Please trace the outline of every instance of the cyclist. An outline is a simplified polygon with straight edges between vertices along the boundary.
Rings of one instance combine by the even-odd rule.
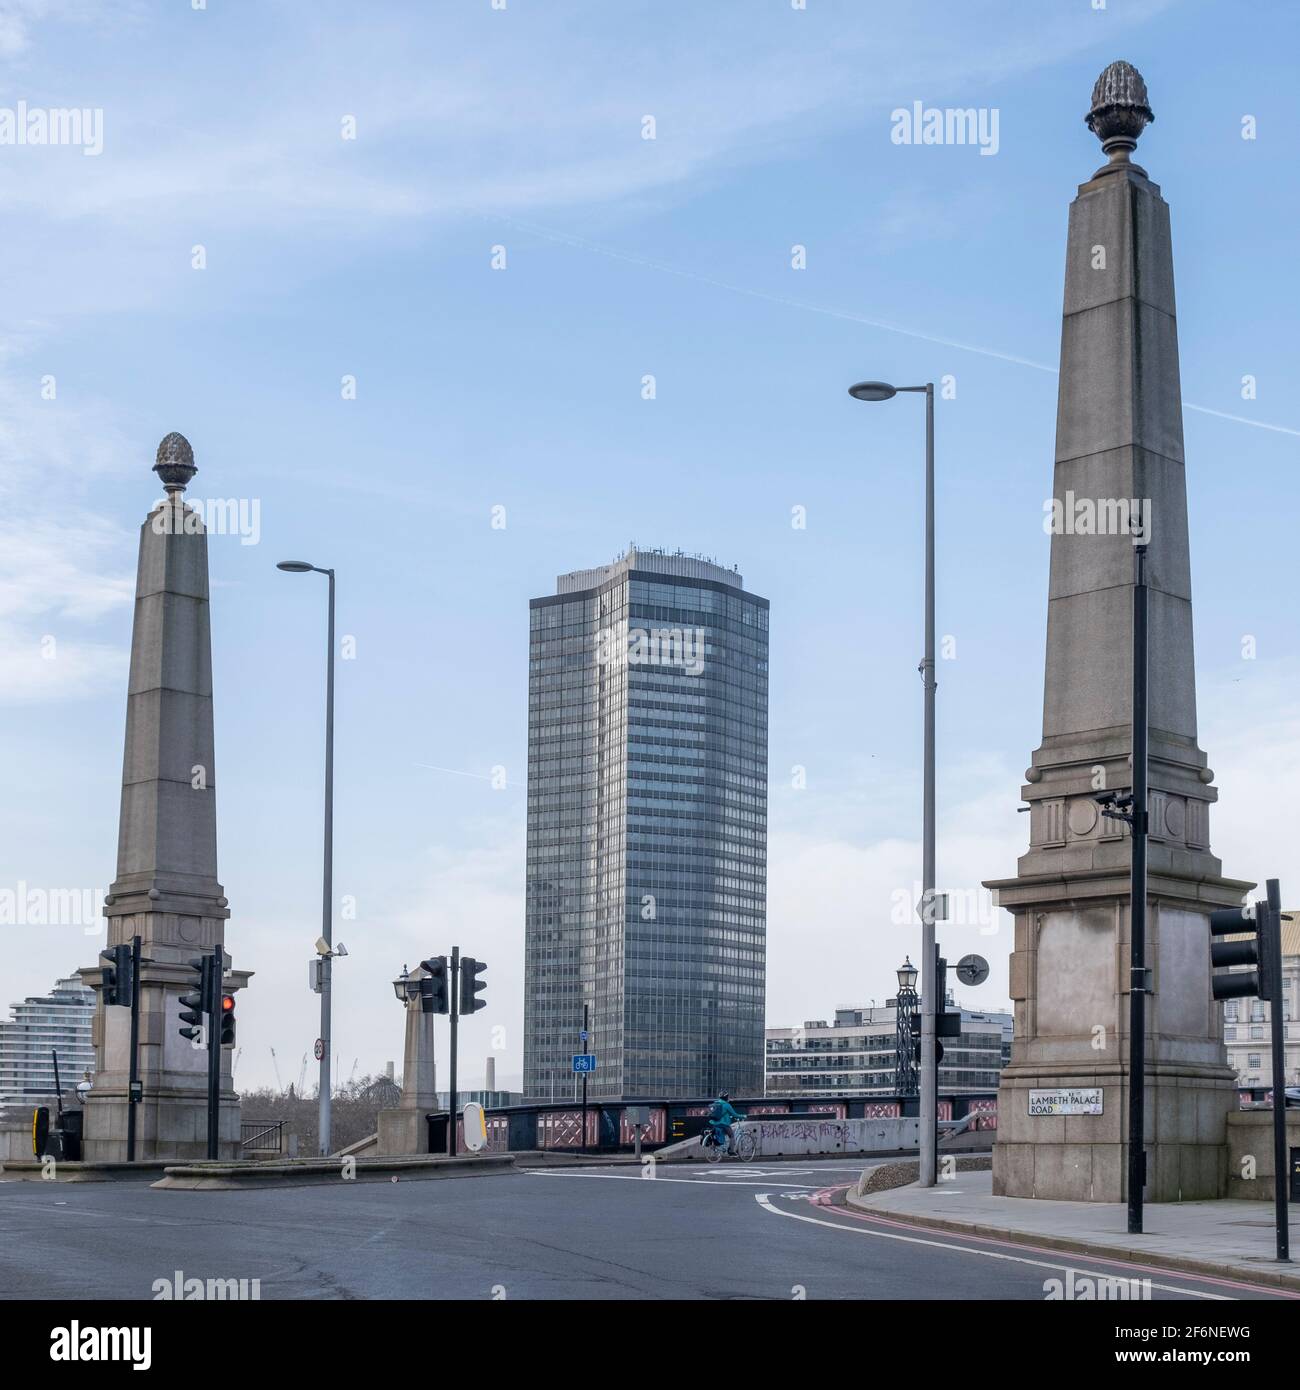
[[[722,1091],[714,1102],[708,1117],[708,1121],[716,1141],[724,1146],[724,1152],[733,1153],[733,1125],[746,1117],[731,1105],[729,1095],[726,1091]]]

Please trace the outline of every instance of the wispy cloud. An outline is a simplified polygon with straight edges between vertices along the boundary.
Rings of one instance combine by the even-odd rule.
[[[113,408],[93,400],[75,408],[41,394],[41,372],[22,351],[34,352],[30,340],[0,345],[0,657],[0,702],[13,703],[83,698],[120,685],[125,673],[126,651],[102,640],[100,620],[131,603],[135,587],[129,559],[134,550],[131,535],[88,503],[88,490],[96,480],[123,470],[130,450]]]

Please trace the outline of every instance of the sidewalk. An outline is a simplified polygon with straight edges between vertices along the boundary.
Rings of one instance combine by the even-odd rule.
[[[1146,1204],[1142,1235],[1129,1235],[1125,1205],[993,1197],[991,1171],[961,1173],[929,1190],[912,1185],[860,1196],[850,1191],[846,1201],[855,1208],[879,1217],[890,1217],[969,1236],[974,1235],[1103,1258],[1110,1257],[1166,1268],[1279,1286],[1300,1292],[1300,1263],[1280,1266],[1274,1258],[1275,1234],[1273,1203],[1241,1200]],[[1292,1258],[1300,1261],[1300,1221],[1293,1206],[1290,1223]]]

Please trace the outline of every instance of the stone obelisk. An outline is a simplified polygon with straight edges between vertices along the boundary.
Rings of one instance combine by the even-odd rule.
[[[435,1022],[439,1015],[422,1011],[418,982],[427,977],[428,972],[421,966],[403,977],[406,983],[405,1011],[406,1015],[403,1079],[399,1106],[379,1110],[377,1126],[378,1133],[377,1152],[382,1155],[416,1154],[429,1152],[428,1113],[438,1109],[435,1045]]]
[[[1142,76],[1120,61],[1100,75],[1087,121],[1110,160],[1079,188],[1069,218],[1053,499],[1043,730],[1021,797],[1029,803],[1030,846],[1014,878],[986,883],[1015,918],[1009,989],[1015,1004],[1015,1041],[1000,1084],[993,1190],[1002,1195],[1110,1202],[1125,1200],[1129,1058],[1129,838],[1126,824],[1103,816],[1098,793],[1132,789],[1132,608],[1135,542],[1149,542],[1149,849],[1146,959],[1154,992],[1146,1002],[1146,1198],[1156,1201],[1218,1197],[1225,1184],[1225,1116],[1237,1103],[1209,978],[1208,911],[1241,903],[1250,884],[1225,879],[1210,847],[1208,812],[1217,795],[1197,738],[1186,492],[1169,210],[1158,188],[1129,156],[1152,116]]]
[[[200,513],[184,504],[183,492],[196,472],[191,446],[181,434],[171,433],[160,442],[155,467],[166,493],[141,526],[130,664],[116,878],[104,902],[109,946],[142,938],[139,1066],[143,1097],[137,1104],[137,1159],[205,1157],[207,1127],[207,1052],[179,1036],[179,996],[195,986],[187,962],[223,941],[228,903],[217,877],[214,751],[207,543]],[[130,1009],[102,1003],[100,967],[83,968],[82,979],[98,993],[93,1031],[97,1065],[85,1115],[83,1157],[91,1163],[126,1159],[130,1028]],[[223,1054],[219,1134],[221,1157],[235,1157],[239,1138],[238,1102],[231,1085],[231,1057]],[[246,984],[248,972],[226,972],[226,991]]]

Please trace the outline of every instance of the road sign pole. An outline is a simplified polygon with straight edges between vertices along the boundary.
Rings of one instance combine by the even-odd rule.
[[[136,1134],[137,1130],[136,1095],[140,1080],[138,1060],[140,995],[141,938],[137,935],[132,937],[131,956],[132,995],[130,1005],[130,1045],[128,1091],[127,1134],[127,1161],[134,1161],[136,1156]]]
[[[582,1076],[582,1144],[581,1151],[585,1153],[587,1148],[588,1085],[588,1072],[584,1069]],[[584,1003],[584,1011],[582,1037],[582,1050],[585,1055],[589,1049],[589,1005]]]
[[[456,1154],[456,1106],[457,1074],[458,1020],[460,1001],[460,965],[459,946],[452,949],[447,985],[448,1009],[450,1026],[447,1155],[453,1158]]]

